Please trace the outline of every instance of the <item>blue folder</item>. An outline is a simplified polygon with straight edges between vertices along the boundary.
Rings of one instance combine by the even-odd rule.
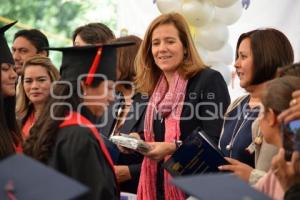
[[[228,164],[223,155],[216,145],[212,143],[207,135],[202,131],[195,131],[189,135],[183,143],[167,161],[163,163],[163,167],[173,176],[179,176],[186,175],[207,173],[216,172],[220,172],[217,166]]]

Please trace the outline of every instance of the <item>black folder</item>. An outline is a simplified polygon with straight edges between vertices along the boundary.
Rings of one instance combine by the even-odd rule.
[[[228,164],[224,157],[222,153],[214,143],[210,141],[209,137],[205,133],[204,131],[199,130],[193,132],[187,137],[183,143],[166,162],[163,163],[163,167],[173,176],[178,176],[196,174],[210,173],[219,172],[218,166]]]

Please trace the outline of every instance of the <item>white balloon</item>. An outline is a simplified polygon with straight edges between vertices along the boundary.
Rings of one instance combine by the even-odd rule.
[[[206,51],[205,63],[209,65],[219,64],[228,65],[232,65],[232,63],[234,59],[234,52],[232,46],[228,43],[226,43],[222,48],[216,51]]]
[[[200,57],[205,64],[208,65],[210,64],[207,63],[206,62],[208,55],[208,50],[205,49],[201,46],[196,44],[196,48]]]
[[[182,7],[182,0],[157,0],[156,3],[159,10],[162,14],[168,13],[171,12],[179,12],[180,14]]]
[[[214,6],[225,8],[223,7],[228,7],[234,4],[237,0],[212,0],[212,2],[216,5]]]
[[[220,72],[222,75],[227,85],[229,85],[231,83],[232,77],[232,71],[230,67],[225,65],[212,65],[211,68],[215,70]]]
[[[211,22],[214,16],[215,10],[215,6],[210,1],[198,0],[189,0],[184,2],[182,6],[182,13],[189,23],[190,24],[194,26],[199,27],[203,26]]]
[[[211,51],[215,51],[223,47],[226,43],[229,37],[229,31],[227,26],[222,23],[218,21],[214,21],[203,27],[196,30],[195,39],[196,43],[199,43],[196,45],[200,45],[204,48]]]
[[[234,23],[239,19],[243,12],[242,2],[238,1],[237,2],[233,4],[233,5],[229,7],[223,8],[216,7],[215,11],[215,15],[214,19],[218,20],[222,22],[227,25],[230,25]]]

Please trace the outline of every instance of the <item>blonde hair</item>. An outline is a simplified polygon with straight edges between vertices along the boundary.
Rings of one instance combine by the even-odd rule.
[[[31,108],[31,104],[30,101],[26,95],[24,89],[23,85],[24,75],[25,69],[29,66],[41,66],[46,69],[49,75],[51,82],[58,80],[60,77],[59,72],[48,57],[37,55],[27,60],[23,65],[23,69],[21,77],[21,80],[18,85],[18,91],[16,107],[16,111],[19,118],[23,118],[28,116],[29,113]]]
[[[187,80],[195,75],[200,71],[206,67],[198,54],[197,50],[195,46],[190,32],[189,27],[183,16],[177,13],[169,13],[167,14],[163,14],[156,18],[149,26],[145,34],[145,36],[137,55],[135,62],[136,77],[135,82],[138,92],[145,93],[151,95],[155,87],[155,85],[159,77],[162,72],[155,63],[152,53],[151,49],[152,43],[152,36],[153,32],[158,26],[168,24],[173,24],[178,31],[180,40],[186,50],[185,56],[178,70],[179,74],[185,79]]]

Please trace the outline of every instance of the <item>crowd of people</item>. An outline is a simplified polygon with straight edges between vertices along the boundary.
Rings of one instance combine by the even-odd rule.
[[[116,38],[115,34],[105,24],[99,23],[86,24],[75,29],[73,35],[73,47],[51,47],[46,36],[38,29],[19,30],[15,35],[10,49],[5,37],[5,32],[17,22],[0,27],[0,81],[0,161],[14,154],[24,154],[86,185],[91,191],[81,199],[120,199],[120,192],[136,194],[136,198],[142,200],[179,200],[188,198],[188,194],[171,184],[172,177],[162,165],[182,144],[191,133],[198,130],[204,131],[212,142],[220,149],[229,164],[218,166],[220,171],[232,172],[257,190],[264,193],[273,199],[300,199],[300,125],[294,133],[299,135],[293,139],[285,136],[283,127],[300,118],[300,63],[294,63],[294,55],[292,46],[285,34],[273,28],[257,29],[241,34],[237,42],[234,66],[240,81],[240,86],[246,90],[247,94],[231,102],[227,86],[222,75],[205,64],[196,48],[188,25],[184,17],[177,13],[161,14],[150,23],[143,38],[132,35]],[[124,134],[145,142],[148,146],[148,151],[134,151],[112,143],[110,136]],[[62,63],[58,70],[48,56],[51,51],[62,51]],[[295,149],[286,149],[285,143],[294,143]]]

